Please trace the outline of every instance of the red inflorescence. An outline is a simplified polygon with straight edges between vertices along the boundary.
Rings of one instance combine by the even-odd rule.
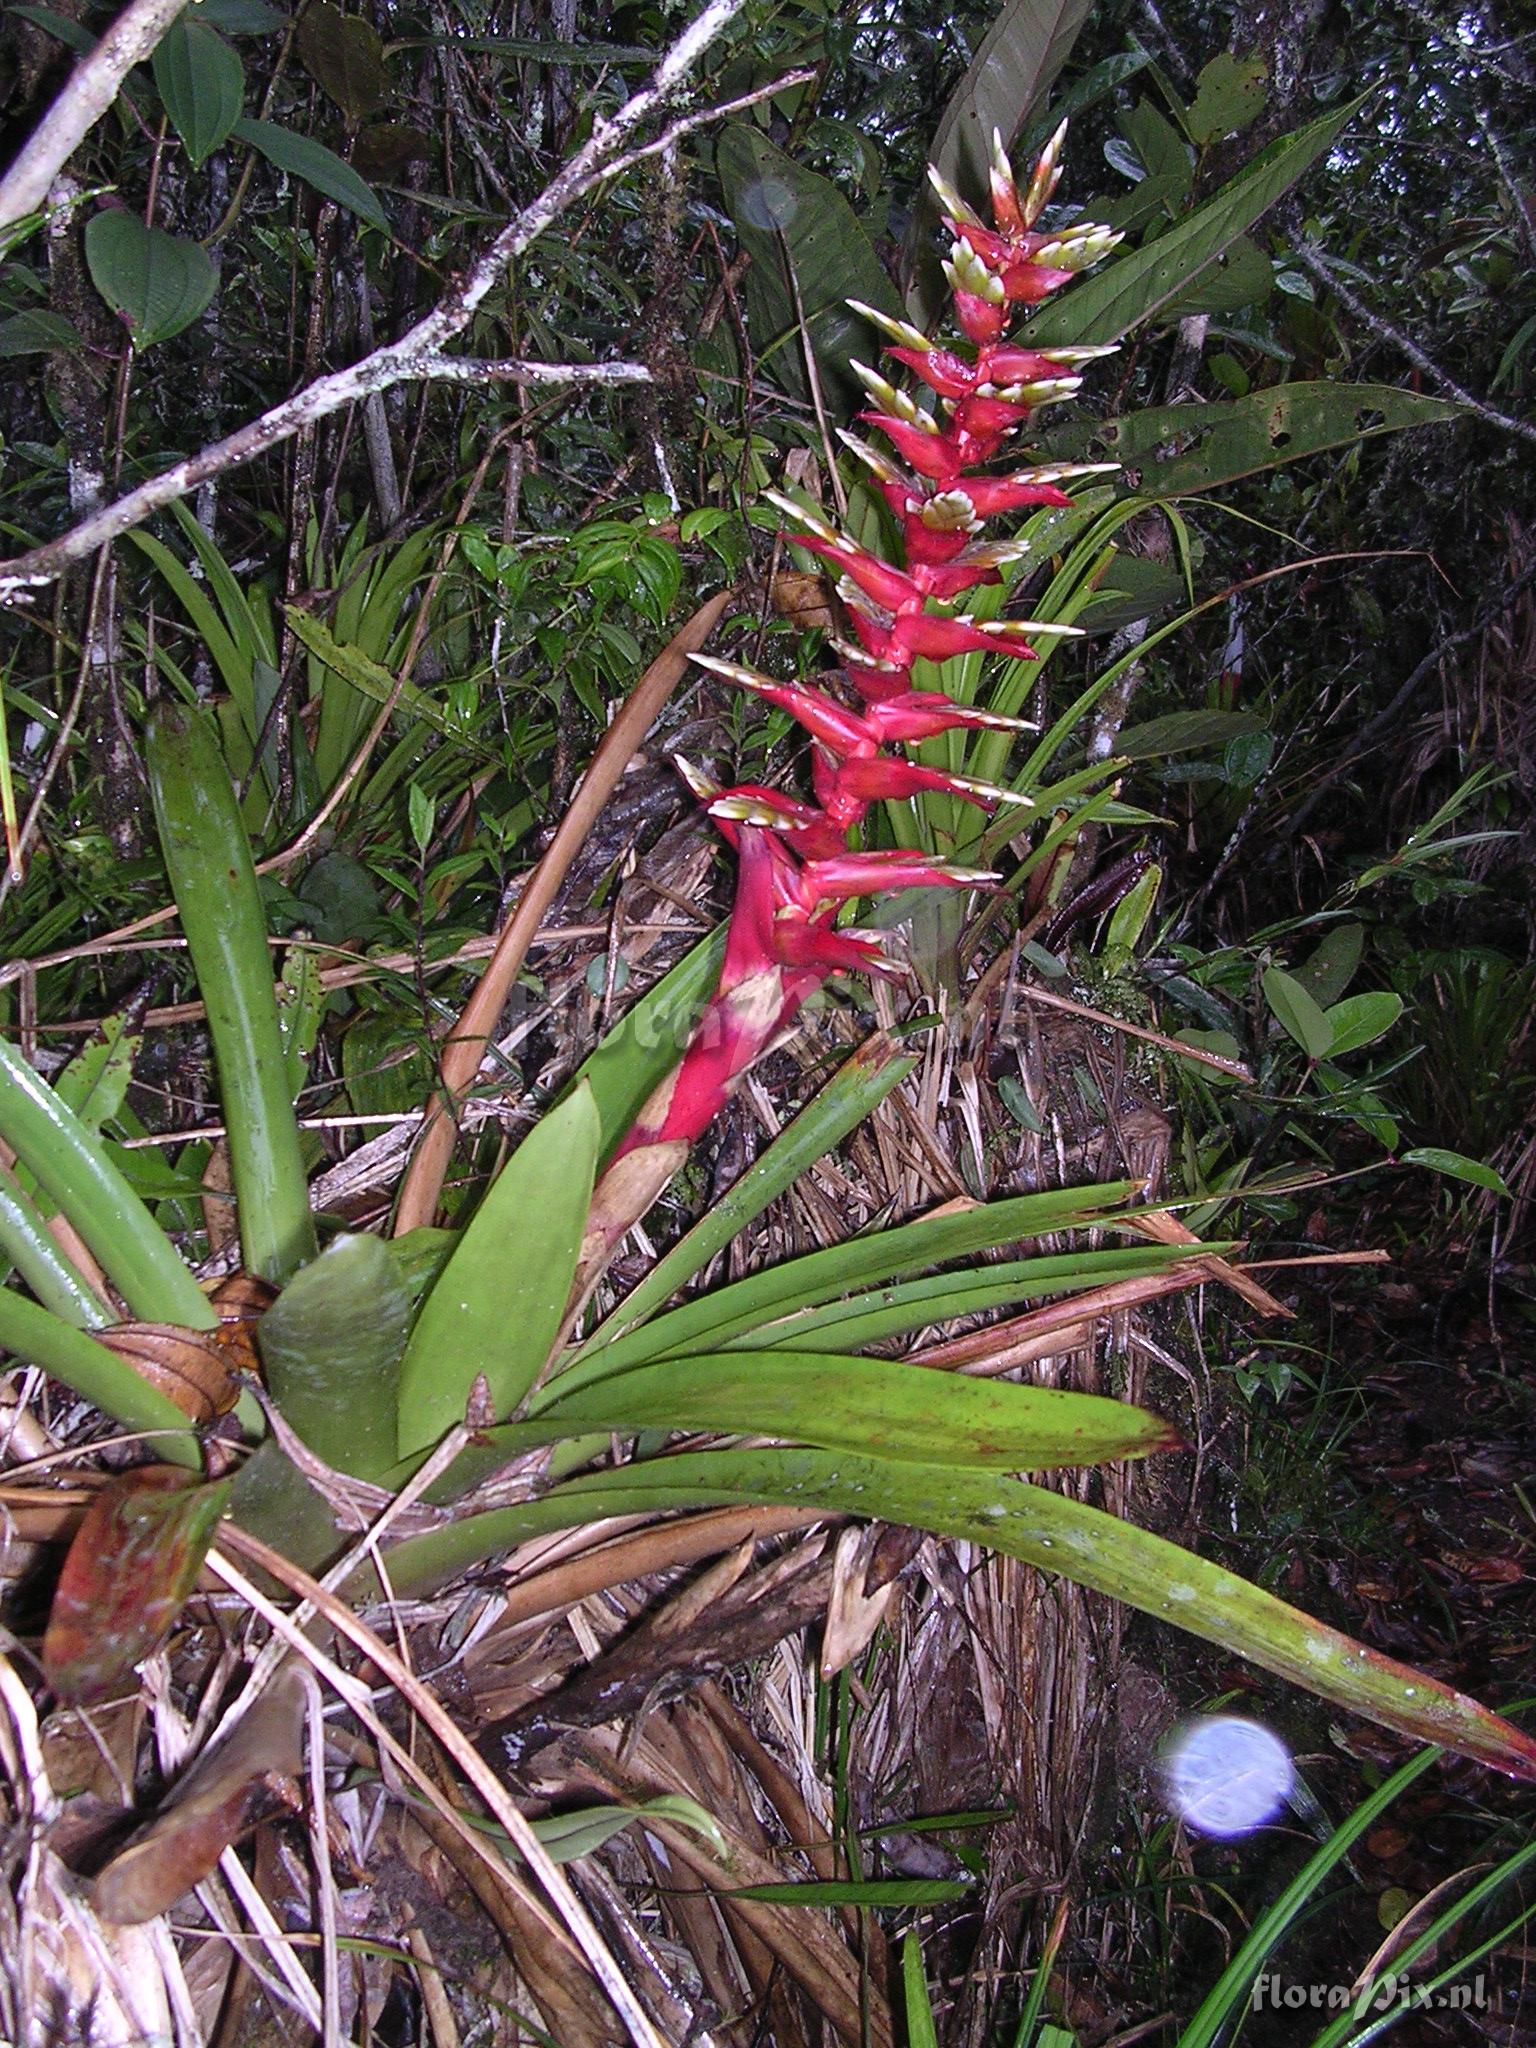
[[[931,173],[953,241],[946,267],[958,324],[973,352],[945,346],[865,305],[854,308],[890,337],[887,352],[935,395],[934,412],[863,364],[853,366],[875,403],[862,420],[883,434],[907,467],[850,433],[841,438],[869,469],[901,528],[906,566],[886,562],[814,513],[775,492],[765,495],[800,528],[794,542],[833,566],[858,644],[838,642],[852,704],[824,690],[774,681],[730,661],[695,655],[701,666],[783,708],[811,734],[814,805],[759,785],[721,789],[685,762],[678,765],[738,856],[737,892],[720,982],[676,1073],[647,1107],[619,1151],[696,1139],[715,1117],[742,1076],[784,1032],[807,997],[836,972],[900,973],[879,938],[835,922],[849,899],[920,886],[976,887],[997,877],[906,851],[851,852],[847,843],[872,804],[937,790],[987,809],[1022,800],[1004,789],[932,768],[886,750],[955,729],[1019,724],[912,686],[912,662],[994,650],[1034,659],[1030,637],[1072,629],[1022,620],[982,620],[928,608],[998,581],[1017,548],[978,540],[983,520],[1001,513],[1071,502],[1060,484],[1115,465],[1047,465],[995,476],[967,474],[992,460],[1040,406],[1073,396],[1080,384],[1077,367],[1109,351],[1095,347],[1033,350],[1005,339],[1013,308],[1034,306],[1108,251],[1119,236],[1089,221],[1045,234],[1035,226],[1057,182],[1065,123],[1047,146],[1021,195],[998,137],[994,139],[990,229],[938,175]]]

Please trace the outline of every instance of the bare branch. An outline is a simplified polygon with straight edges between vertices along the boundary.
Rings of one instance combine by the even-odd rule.
[[[41,209],[54,178],[101,116],[110,108],[129,69],[151,54],[188,0],[134,0],[92,50],[77,66],[0,183],[0,230]]]
[[[645,119],[677,91],[707,49],[743,8],[746,0],[711,0],[662,58],[648,84],[632,95],[609,119],[596,122],[588,141],[537,198],[513,217],[430,312],[397,341],[383,345],[349,367],[322,377],[229,435],[165,470],[55,539],[0,565],[0,603],[12,601],[21,591],[50,584],[76,562],[208,480],[253,459],[339,409],[401,382],[454,374],[443,348],[468,326],[474,314],[509,265],[566,209],[623,163],[622,146]]]
[[[1293,244],[1293,255],[1305,270],[1329,289],[1348,310],[1382,340],[1393,346],[1440,390],[1475,413],[1482,421],[1508,434],[1536,444],[1536,425],[1510,416],[1471,393],[1423,351],[1405,331],[1374,310],[1351,289],[1320,249],[1303,240]]]
[[[642,364],[623,360],[590,364],[541,363],[520,359],[483,359],[437,356],[423,359],[416,372],[422,379],[463,383],[488,382],[603,387],[654,381],[652,370]]]

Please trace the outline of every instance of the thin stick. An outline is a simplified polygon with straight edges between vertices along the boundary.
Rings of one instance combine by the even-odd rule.
[[[553,840],[521,891],[516,909],[498,937],[487,967],[441,1051],[441,1094],[433,1104],[401,1186],[394,1227],[397,1236],[432,1220],[453,1150],[458,1108],[472,1083],[539,926],[594,823],[671,692],[688,669],[687,655],[703,646],[735,595],[725,590],[700,607],[644,673],[602,741]]]
[[[1232,1077],[1251,1082],[1254,1078],[1244,1063],[1181,1042],[1157,1031],[1135,1025],[1070,999],[1028,984],[1020,984],[1017,990],[1018,995],[1031,1002],[1056,1009],[1156,1045],[1167,1052],[1214,1068]]]

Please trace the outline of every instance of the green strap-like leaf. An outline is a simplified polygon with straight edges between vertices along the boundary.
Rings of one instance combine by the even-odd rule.
[[[196,1437],[188,1430],[186,1416],[169,1398],[147,1383],[123,1358],[48,1310],[8,1288],[0,1290],[0,1350],[33,1363],[128,1429],[156,1433],[152,1445],[157,1457],[195,1469],[203,1463]]]
[[[235,795],[211,728],[201,714],[162,702],[151,714],[146,736],[146,762],[161,845],[212,1036],[228,1142],[245,1266],[278,1285],[315,1255],[316,1243],[279,1019],[264,909]]]
[[[865,1288],[911,1275],[953,1259],[1101,1218],[1135,1193],[1134,1183],[1124,1182],[1089,1188],[1045,1192],[924,1219],[890,1230],[875,1232],[768,1269],[684,1305],[661,1320],[601,1345],[602,1332],[558,1383],[562,1392],[588,1379],[660,1355],[676,1355],[695,1347],[717,1329],[739,1329]]]
[[[774,1436],[867,1455],[1013,1471],[1038,1471],[1140,1456],[1180,1446],[1179,1433],[1159,1416],[1105,1397],[941,1373],[897,1361],[804,1351],[717,1352],[642,1366],[561,1397],[541,1410],[540,1425],[566,1424],[569,1433],[606,1429],[629,1433],[649,1427]]]
[[[370,1481],[380,1478],[395,1462],[395,1414],[397,1390],[412,1303],[386,1245],[375,1236],[341,1236],[294,1277],[258,1323],[258,1336],[268,1385],[284,1418],[324,1462]]]
[[[1224,1569],[1082,1502],[1003,1476],[815,1450],[727,1450],[684,1454],[569,1480],[540,1501],[472,1518],[409,1542],[391,1554],[391,1578],[398,1590],[420,1590],[479,1558],[555,1528],[584,1524],[602,1517],[737,1503],[810,1507],[879,1518],[975,1542],[1062,1575],[1207,1640],[1355,1713],[1419,1740],[1433,1741],[1519,1778],[1536,1782],[1536,1741],[1460,1693],[1333,1630]]]
[[[723,926],[696,945],[609,1030],[573,1078],[572,1087],[584,1081],[591,1090],[600,1121],[600,1159],[606,1161],[636,1121],[646,1099],[683,1058],[695,1024],[717,982],[727,936]]]
[[[599,1140],[598,1116],[590,1089],[583,1086],[543,1117],[514,1153],[485,1197],[422,1306],[402,1365],[398,1425],[399,1454],[407,1458],[432,1444],[464,1416],[475,1381],[484,1378],[496,1416],[511,1415],[543,1370],[565,1317],[594,1184]]]
[[[1154,240],[1116,258],[1042,308],[1028,324],[1029,346],[1110,343],[1154,317],[1257,221],[1333,143],[1363,102],[1357,99],[1272,144],[1215,195]]]
[[[145,1207],[108,1156],[105,1147],[10,1044],[0,1040],[0,1135],[68,1220],[138,1318],[210,1328],[218,1321],[205,1296]]]

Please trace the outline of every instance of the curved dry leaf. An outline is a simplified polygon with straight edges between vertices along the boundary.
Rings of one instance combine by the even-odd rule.
[[[231,1493],[228,1483],[198,1484],[177,1468],[162,1467],[128,1474],[104,1487],[89,1507],[71,1543],[52,1605],[41,1654],[47,1680],[62,1699],[85,1704],[103,1698],[130,1680],[136,1666],[165,1639],[196,1582]]]
[[[223,1326],[217,1331],[196,1331],[181,1325],[149,1322],[123,1322],[97,1331],[94,1336],[197,1423],[209,1423],[232,1410],[241,1391],[235,1375],[241,1339],[226,1338]]]
[[[298,1807],[304,1701],[301,1673],[292,1665],[283,1671],[220,1745],[202,1754],[157,1816],[104,1867],[93,1887],[94,1908],[103,1921],[136,1925],[164,1912],[212,1871],[224,1849],[272,1813]]]

